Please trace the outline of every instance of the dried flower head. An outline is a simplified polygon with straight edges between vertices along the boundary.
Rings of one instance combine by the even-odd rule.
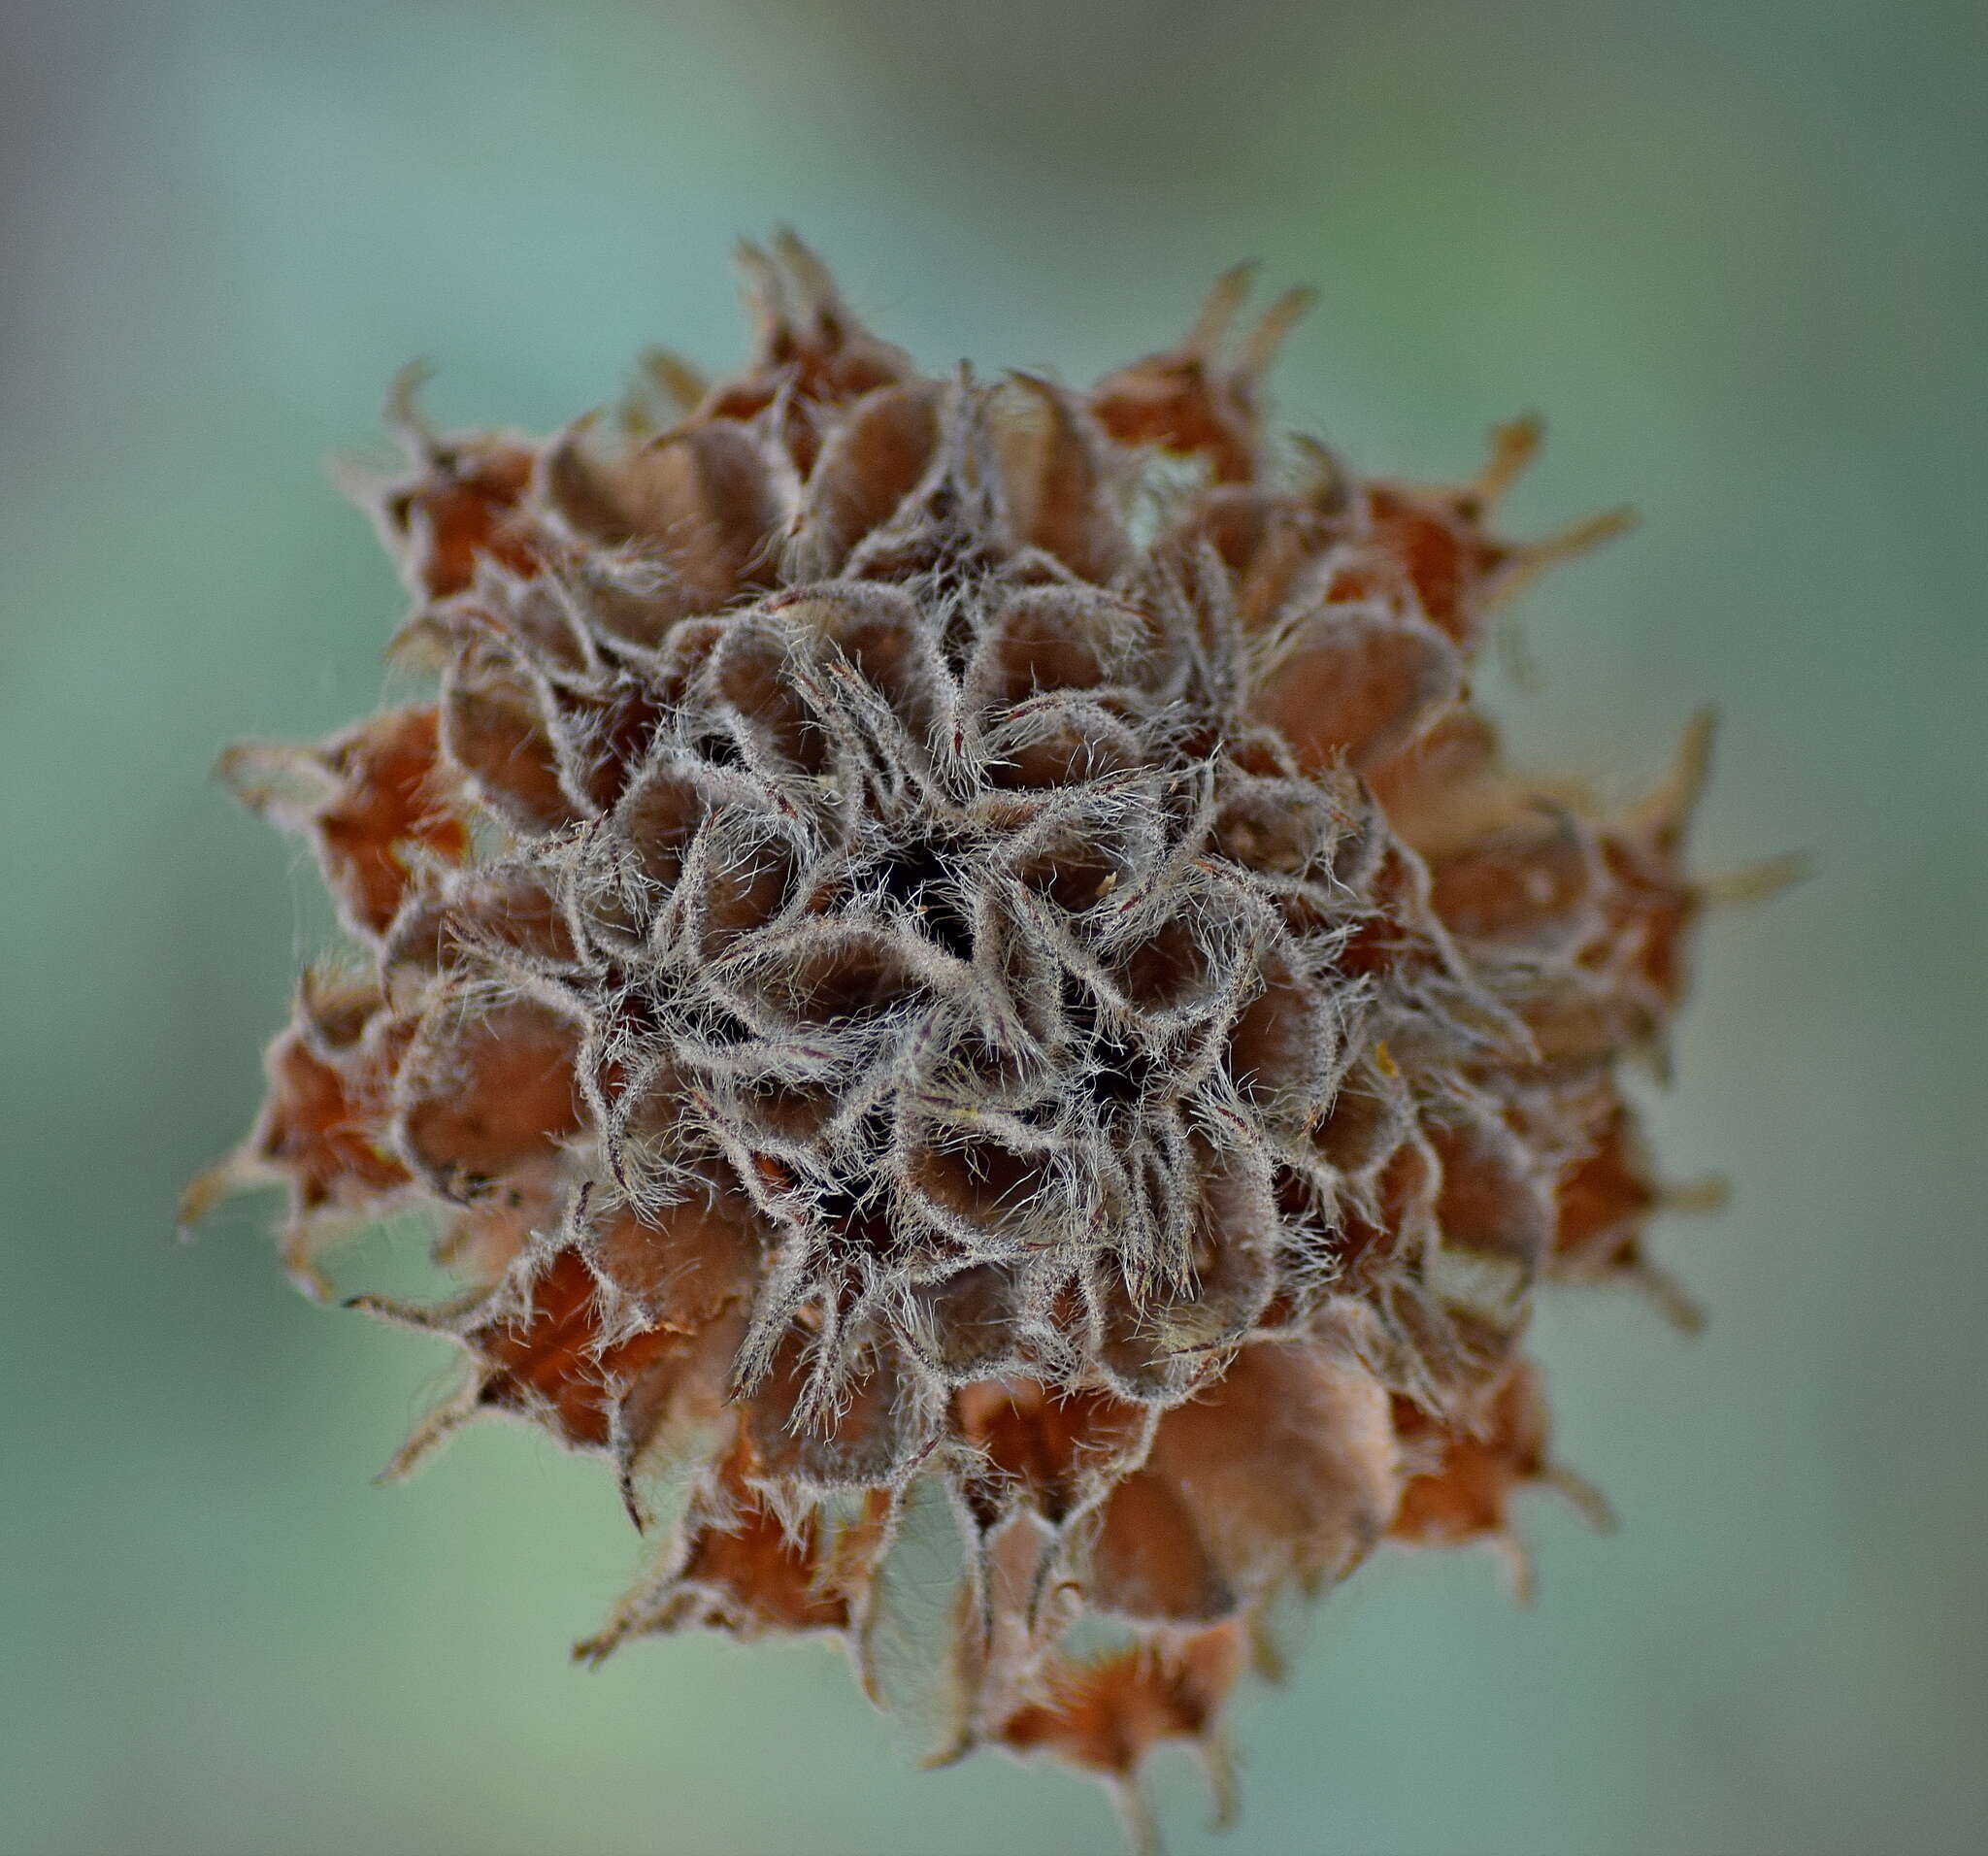
[[[1248,273],[1224,277],[1188,339],[1077,393],[1037,376],[928,378],[856,321],[813,255],[791,237],[745,254],[758,345],[745,371],[713,387],[660,354],[618,417],[588,416],[550,439],[433,433],[403,383],[392,410],[410,463],[372,502],[415,603],[394,651],[440,674],[439,699],[376,715],[320,746],[236,748],[225,771],[248,801],[313,842],[360,957],[306,974],[253,1136],[189,1196],[272,1175],[290,1188],[285,1258],[311,1286],[324,1246],[389,1206],[428,1206],[464,1293],[435,1309],[362,1304],[461,1342],[466,1377],[398,1461],[482,1410],[511,1411],[613,1463],[638,1526],[672,1470],[682,1499],[659,1560],[581,1655],[689,1625],[842,1638],[874,1695],[906,1516],[938,1507],[965,1543],[944,1646],[946,1754],[985,1743],[1054,1754],[1107,1780],[1143,1838],[1138,1767],[1157,1741],[1192,1741],[1227,1795],[1217,1719],[1277,1594],[1333,1584],[1383,1541],[1515,1545],[1511,1495],[1541,1482],[1595,1500],[1551,1460],[1539,1376],[1519,1349],[1541,1279],[1640,1284],[1683,1308],[1643,1255],[1644,1224],[1663,1204],[1616,1072],[1661,1047],[1705,894],[1681,866],[1708,732],[1695,724],[1671,779],[1626,814],[1508,769],[1468,681],[1488,614],[1542,566],[1613,531],[1613,516],[1528,546],[1499,538],[1492,512],[1539,435],[1511,425],[1473,481],[1441,490],[1358,477],[1315,443],[1274,461],[1259,431],[1258,382],[1301,294],[1230,342]]]

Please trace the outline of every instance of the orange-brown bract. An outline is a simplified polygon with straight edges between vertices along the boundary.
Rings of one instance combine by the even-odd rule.
[[[483,1409],[504,1409],[612,1461],[638,1524],[664,1465],[691,1479],[658,1562],[585,1653],[683,1625],[840,1636],[868,1668],[901,1522],[917,1491],[942,1494],[965,1543],[939,1743],[1051,1752],[1108,1779],[1145,1837],[1137,1770],[1157,1741],[1192,1740],[1226,1789],[1217,1719],[1279,1593],[1330,1586],[1383,1541],[1510,1543],[1510,1494],[1554,1480],[1540,1376],[1519,1352],[1539,1281],[1660,1283],[1641,1243],[1662,1198],[1617,1078],[1625,1058],[1660,1054],[1701,899],[1681,861],[1704,731],[1665,788],[1625,816],[1508,768],[1469,686],[1487,613],[1537,567],[1613,524],[1522,547],[1489,525],[1537,431],[1508,427],[1477,480],[1446,490],[1362,480],[1314,444],[1277,461],[1259,431],[1258,383],[1296,297],[1232,345],[1245,275],[1225,278],[1189,339],[1079,393],[1035,377],[930,379],[858,324],[811,252],[786,237],[746,258],[758,346],[745,372],[711,388],[666,356],[616,419],[593,415],[549,438],[436,435],[396,396],[410,465],[375,505],[415,604],[397,649],[440,676],[434,702],[382,714],[319,748],[237,748],[226,769],[247,799],[314,843],[359,956],[306,978],[257,1131],[191,1198],[251,1176],[288,1183],[287,1259],[313,1284],[323,1247],[388,1203],[429,1205],[463,1294],[434,1309],[367,1305],[459,1340],[467,1379],[403,1456]]]

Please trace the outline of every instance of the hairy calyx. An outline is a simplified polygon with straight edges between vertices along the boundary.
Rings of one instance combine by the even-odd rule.
[[[966,1548],[946,1642],[944,1747],[1050,1751],[1107,1778],[1144,1836],[1135,1774],[1155,1741],[1191,1740],[1227,1792],[1216,1720],[1277,1593],[1337,1581],[1381,1541],[1512,1543],[1511,1491],[1551,1480],[1593,1502],[1549,1457],[1539,1377],[1520,1353],[1534,1286],[1552,1277],[1667,1287],[1642,1254],[1643,1224],[1661,1204],[1617,1071],[1661,1047],[1702,897],[1680,864],[1706,746],[1695,728],[1672,780],[1623,815],[1509,770],[1469,686],[1485,616],[1540,567],[1616,524],[1522,547],[1499,538],[1491,514],[1537,434],[1508,427],[1477,480],[1443,489],[1361,479],[1315,444],[1275,460],[1259,435],[1258,381],[1296,298],[1232,344],[1245,276],[1225,278],[1190,337],[1079,393],[1034,377],[930,379],[860,326],[803,246],[746,256],[758,347],[745,371],[711,387],[667,356],[623,409],[549,438],[437,435],[396,395],[410,463],[372,501],[416,603],[395,651],[439,676],[436,700],[374,716],[321,746],[232,749],[225,770],[245,798],[315,844],[355,953],[306,975],[252,1137],[191,1195],[260,1176],[290,1187],[286,1259],[313,1285],[326,1244],[391,1206],[429,1206],[464,1292],[438,1309],[368,1305],[460,1342],[466,1380],[403,1456],[484,1409],[514,1412],[614,1463],[632,1514],[663,1465],[691,1475],[659,1561],[584,1652],[683,1625],[840,1635],[870,1680],[904,1514],[936,1491]]]

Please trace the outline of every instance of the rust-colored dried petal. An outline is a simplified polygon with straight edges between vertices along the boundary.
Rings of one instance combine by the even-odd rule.
[[[531,573],[538,560],[537,538],[519,507],[533,477],[538,457],[530,447],[501,439],[482,439],[433,447],[419,473],[389,487],[381,504],[382,524],[397,547],[412,584],[430,599],[438,600],[469,590],[485,560],[518,573]]]
[[[1423,1123],[1442,1173],[1434,1212],[1446,1244],[1508,1259],[1529,1276],[1555,1242],[1555,1165],[1552,1157],[1541,1155],[1486,1105],[1476,1105]]]
[[[769,473],[767,449],[748,428],[735,421],[714,419],[661,438],[622,457],[607,460],[587,457],[575,440],[560,449],[553,481],[565,514],[589,533],[610,544],[639,543],[657,551],[669,566],[686,612],[719,610],[746,586],[770,584],[774,538],[783,514]]]
[[[839,570],[860,540],[888,520],[922,479],[938,445],[944,389],[938,382],[921,381],[879,387],[857,402],[815,458],[788,554],[794,578],[814,579]]]
[[[1453,1427],[1439,1427],[1407,1401],[1397,1401],[1396,1422],[1406,1445],[1431,1464],[1408,1480],[1390,1529],[1395,1538],[1420,1545],[1450,1546],[1509,1535],[1509,1500],[1520,1487],[1551,1479],[1552,1468],[1547,1452],[1548,1418],[1538,1370],[1521,1363],[1506,1374],[1477,1409]]]
[[[811,1513],[797,1522],[784,1520],[752,1479],[757,1468],[750,1447],[736,1445],[692,1498],[662,1601],[643,1628],[669,1630],[691,1625],[721,1628],[746,1640],[769,1631],[795,1633],[844,1630],[852,1622],[849,1594],[837,1582],[835,1557],[821,1521]],[[581,1651],[601,1654],[613,1643],[611,1638]]]
[[[1218,1712],[1245,1660],[1246,1645],[1241,1626],[1231,1623],[1197,1633],[1176,1644],[1164,1640],[1141,1642],[1089,1662],[1059,1660],[1045,1675],[1046,1698],[1017,1709],[1002,1726],[1002,1740],[1019,1752],[1048,1751],[1084,1771],[1110,1777],[1128,1777],[1156,1744],[1171,1739],[1200,1740],[1210,1733]]]
[[[315,842],[325,877],[348,922],[363,935],[382,934],[429,863],[461,861],[470,851],[467,810],[452,772],[439,762],[438,712],[433,705],[391,710],[314,749],[258,745],[238,746],[222,756],[217,772],[245,803],[285,828],[307,832]]]
[[[1119,1491],[1107,1503],[1095,1598],[1104,1608],[1135,1615],[1158,1594],[1183,1595],[1198,1606],[1225,1596],[1223,1610],[1257,1598],[1286,1578],[1337,1580],[1372,1549],[1393,1513],[1400,1475],[1386,1392],[1366,1369],[1349,1359],[1297,1343],[1260,1342],[1243,1348],[1219,1381],[1161,1417],[1142,1480],[1119,1485],[1133,1490],[1133,1515],[1116,1512]],[[1208,1571],[1196,1572],[1189,1536]]]
[[[387,967],[460,973],[497,959],[545,970],[575,966],[581,958],[559,900],[543,873],[525,865],[474,868],[405,909],[394,923],[381,956]]]
[[[1328,606],[1289,630],[1257,683],[1251,700],[1252,714],[1277,729],[1290,744],[1301,766],[1315,772],[1343,759],[1356,768],[1386,760],[1410,743],[1461,691],[1461,666],[1454,649],[1430,627],[1369,608]]]
[[[449,997],[432,1009],[399,1082],[397,1131],[400,1146],[439,1194],[464,1202],[507,1187],[515,1192],[542,1178],[558,1155],[562,1143],[581,1128],[581,1110],[574,1077],[580,1040],[571,1020],[524,999],[486,1006],[467,999]]]
[[[483,1405],[547,1414],[565,1438],[576,1443],[597,1447],[608,1442],[612,1399],[610,1352],[620,1369],[634,1372],[677,1341],[665,1330],[641,1335],[612,1351],[605,1347],[598,1280],[578,1251],[564,1248],[530,1281],[528,1306],[520,1312],[508,1312],[469,1331],[466,1341],[485,1370],[479,1396]]]
[[[389,1137],[390,1097],[395,1072],[414,1027],[406,1022],[381,1024],[375,1034],[340,1048],[327,1048],[321,1036],[314,1036],[307,1020],[282,1033],[265,1057],[270,1096],[253,1146],[254,1157],[290,1179],[298,1211],[307,1213],[325,1209],[357,1209],[389,1196],[410,1181],[410,1174],[392,1148]]]
[[[954,1396],[954,1424],[957,1436],[977,1454],[972,1488],[976,1502],[990,1517],[1016,1500],[1052,1524],[1059,1524],[1110,1482],[1114,1471],[1135,1456],[1143,1442],[1145,1416],[1137,1405],[1094,1389],[1060,1392],[1036,1380],[1008,1378],[968,1384]]]
[[[1206,456],[1216,481],[1243,482],[1255,475],[1257,435],[1256,386],[1284,333],[1309,305],[1309,291],[1291,291],[1275,302],[1232,361],[1224,362],[1217,352],[1250,284],[1252,267],[1242,266],[1223,276],[1211,293],[1194,329],[1178,347],[1153,354],[1108,377],[1092,389],[1088,406],[1110,438],[1125,446],[1154,446],[1176,453]]]
[[[1453,506],[1390,483],[1371,485],[1368,497],[1372,534],[1378,550],[1405,575],[1424,614],[1466,648],[1474,644],[1479,619],[1481,591],[1490,576],[1509,557],[1510,549],[1485,536]]]
[[[1055,557],[1084,580],[1109,582],[1125,557],[1127,543],[1119,511],[1111,452],[1089,412],[1076,397],[1034,376],[1018,375],[994,398],[989,416],[1003,472],[1011,527],[1015,541]]]
[[[763,1264],[769,1238],[763,1218],[746,1193],[721,1175],[697,1182],[673,1203],[647,1211],[624,1203],[591,1212],[588,1255],[596,1273],[638,1305],[646,1321],[682,1333],[700,1332],[729,1305],[748,1299]]]
[[[513,829],[531,834],[552,831],[584,815],[565,784],[549,700],[540,680],[514,662],[494,652],[459,659],[446,678],[442,710],[444,742],[449,760],[473,780],[485,805]]]
[[[750,419],[784,396],[810,414],[820,404],[842,405],[909,377],[912,372],[908,356],[869,332],[848,308],[821,260],[794,234],[784,230],[774,239],[770,254],[747,243],[740,248],[747,307],[755,326],[755,351],[746,371],[714,387],[697,410],[699,418]],[[812,459],[812,423],[803,455]]]
[[[819,1389],[807,1336],[791,1331],[774,1355],[762,1379],[741,1408],[743,1434],[749,1441],[762,1474],[816,1490],[881,1487],[896,1481],[910,1454],[923,1440],[909,1372],[893,1346],[873,1344],[851,1362],[831,1386]]]

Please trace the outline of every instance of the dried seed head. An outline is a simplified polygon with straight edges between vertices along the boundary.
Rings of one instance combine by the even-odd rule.
[[[1568,539],[1527,548],[1486,525],[1538,431],[1508,427],[1478,480],[1441,491],[1363,480],[1312,444],[1280,472],[1261,439],[1258,383],[1298,297],[1227,348],[1248,275],[1225,277],[1190,337],[1081,394],[1038,378],[932,380],[861,328],[812,253],[787,237],[745,255],[758,346],[745,372],[712,387],[669,360],[617,425],[590,418],[547,440],[433,434],[401,382],[392,414],[411,455],[376,512],[416,604],[398,647],[440,673],[436,702],[381,715],[316,749],[237,748],[225,768],[245,799],[313,841],[361,961],[306,977],[254,1135],[188,1198],[259,1175],[289,1185],[288,1261],[303,1277],[352,1220],[408,1200],[430,1206],[464,1295],[438,1309],[384,1309],[459,1339],[468,1377],[402,1459],[480,1409],[512,1411],[613,1461],[638,1523],[653,1471],[690,1465],[691,1493],[653,1571],[583,1653],[679,1626],[840,1634],[866,1666],[902,1518],[918,1489],[944,1490],[968,1548],[949,1645],[947,1746],[1048,1750],[1110,1781],[1138,1829],[1137,1767],[1159,1740],[1196,1741],[1224,1788],[1216,1717],[1276,1594],[1334,1583],[1382,1541],[1509,1543],[1512,1492],[1555,1480],[1538,1377],[1517,1352],[1539,1280],[1658,1282],[1641,1243],[1661,1204],[1616,1070],[1663,1042],[1702,896],[1680,861],[1706,744],[1699,727],[1669,785],[1624,818],[1507,769],[1467,681],[1487,611]]]

